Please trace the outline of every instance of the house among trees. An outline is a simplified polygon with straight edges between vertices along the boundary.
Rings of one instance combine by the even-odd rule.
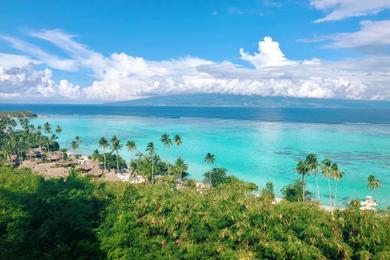
[[[78,168],[79,171],[86,174],[91,175],[95,177],[99,177],[103,174],[103,170],[100,168],[100,164],[99,161],[95,160],[85,160],[85,162],[81,165]]]
[[[51,162],[56,162],[62,160],[64,157],[64,153],[60,151],[56,151],[54,152],[50,152],[46,155],[46,159]]]
[[[34,158],[42,158],[46,152],[46,148],[44,147],[39,147],[37,148],[32,149],[28,151],[27,150],[26,156],[31,159]]]

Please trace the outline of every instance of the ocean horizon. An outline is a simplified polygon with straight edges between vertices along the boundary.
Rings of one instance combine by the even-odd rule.
[[[30,110],[40,116],[31,120],[35,124],[42,124],[47,121],[53,126],[60,125],[63,129],[59,139],[61,147],[70,149],[71,142],[75,136],[81,136],[82,142],[78,151],[84,155],[88,155],[98,148],[98,141],[100,137],[110,138],[116,134],[124,144],[129,138],[135,141],[139,150],[144,152],[147,142],[153,141],[163,160],[173,161],[180,155],[189,165],[190,178],[201,180],[203,174],[211,167],[203,162],[204,155],[208,152],[215,154],[216,161],[214,166],[226,168],[231,175],[258,185],[261,190],[268,181],[273,181],[277,197],[281,195],[280,189],[300,177],[295,171],[297,161],[304,158],[308,153],[315,153],[321,160],[328,158],[338,163],[344,175],[338,186],[338,206],[343,207],[346,202],[353,199],[363,199],[367,195],[374,195],[367,187],[367,177],[374,174],[383,184],[377,195],[380,207],[384,208],[390,205],[390,183],[388,182],[390,173],[390,110],[382,109],[361,109],[249,108],[171,107],[121,107],[101,105],[0,105],[0,111]],[[180,134],[183,139],[183,145],[178,149],[174,147],[165,150],[159,139],[163,133]],[[328,204],[327,184],[326,179],[321,176],[319,185],[323,204]],[[315,179],[311,175],[308,179],[308,189],[315,195]],[[123,148],[120,153],[128,161],[135,155]]]

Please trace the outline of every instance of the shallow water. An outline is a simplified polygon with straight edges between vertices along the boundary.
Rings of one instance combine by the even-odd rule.
[[[367,176],[373,174],[382,182],[382,187],[378,192],[377,197],[382,208],[390,206],[390,125],[382,124],[330,124],[303,122],[262,122],[250,120],[200,118],[181,118],[147,117],[92,115],[60,115],[43,115],[33,120],[34,123],[41,124],[48,121],[53,125],[61,125],[63,131],[60,137],[61,146],[69,148],[72,139],[76,136],[81,136],[83,141],[78,152],[89,155],[93,150],[98,148],[98,141],[100,137],[110,138],[114,135],[119,136],[123,142],[130,138],[136,141],[139,150],[144,150],[147,142],[154,141],[163,160],[168,159],[173,162],[178,155],[182,156],[189,165],[189,171],[192,178],[202,180],[202,174],[211,167],[206,165],[203,160],[205,153],[210,152],[215,154],[216,159],[215,166],[227,168],[230,173],[240,178],[257,184],[262,188],[268,180],[274,183],[275,190],[279,196],[281,188],[299,177],[295,170],[296,163],[308,153],[316,153],[320,159],[328,158],[339,163],[340,169],[346,173],[338,185],[337,202],[341,207],[345,201],[356,198],[362,199],[367,195],[375,195],[367,189]],[[183,146],[176,148],[164,149],[159,140],[162,133],[168,133],[172,136],[177,133],[183,137]],[[327,186],[326,179],[320,176],[319,181],[322,200],[325,205],[328,201]],[[308,186],[315,196],[315,181],[313,176],[310,176]],[[129,154],[125,148],[120,153],[126,158],[130,158],[135,154]]]

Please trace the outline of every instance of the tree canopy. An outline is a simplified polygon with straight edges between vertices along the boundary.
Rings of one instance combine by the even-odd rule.
[[[390,216],[386,213],[381,214],[359,210],[357,206],[351,206],[344,210],[335,210],[333,214],[319,209],[314,203],[290,202],[286,201],[273,205],[262,196],[256,196],[252,193],[257,187],[251,184],[233,178],[210,189],[206,189],[200,192],[194,187],[186,186],[176,190],[174,181],[163,181],[152,184],[134,185],[126,183],[106,183],[72,173],[67,179],[56,179],[46,180],[28,170],[20,170],[2,166],[0,172],[0,250],[2,258],[65,259],[83,258],[106,259],[148,259],[152,258],[189,259],[199,258],[292,259],[358,259],[363,258],[390,259]],[[269,183],[263,192],[273,192]],[[300,198],[299,190],[295,198]]]

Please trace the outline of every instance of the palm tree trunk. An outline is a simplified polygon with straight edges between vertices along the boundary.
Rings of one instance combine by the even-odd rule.
[[[336,206],[337,200],[337,186],[338,182],[336,180],[335,187],[334,202],[333,200],[334,204],[335,209],[337,205]]]
[[[107,149],[103,148],[104,156],[103,160],[104,158],[104,169],[107,170],[106,159],[106,150]]]
[[[152,177],[151,175],[152,179],[152,183],[154,183],[154,161],[152,158]]]
[[[320,201],[320,193],[318,183],[318,177],[316,173],[315,178],[316,182],[317,196],[317,201]]]
[[[117,150],[116,155],[117,169],[118,172],[119,170],[119,163],[118,152]]]
[[[331,208],[332,206],[332,200],[331,189],[330,184],[330,180],[328,177],[328,188],[329,200],[329,204]]]
[[[305,183],[304,174],[302,174],[302,202],[304,202],[304,198],[305,188]]]

